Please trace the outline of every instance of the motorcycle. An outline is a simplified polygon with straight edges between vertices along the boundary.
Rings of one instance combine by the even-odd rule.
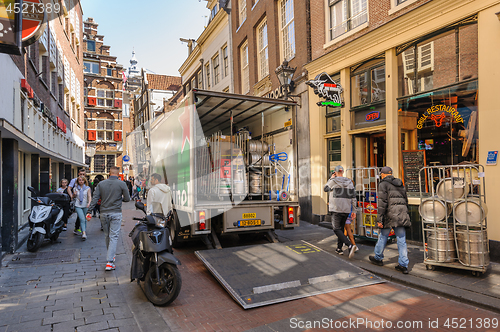
[[[69,204],[70,199],[68,195],[57,193],[51,193],[47,194],[42,198],[33,187],[28,187],[27,189],[35,196],[29,197],[35,204],[32,208],[28,218],[29,226],[29,233],[27,243],[27,249],[31,252],[36,252],[41,246],[44,240],[45,239],[49,239],[52,243],[56,241],[62,231],[64,223],[64,209],[63,204]]]
[[[177,267],[181,262],[173,255],[172,242],[167,225],[170,218],[172,218],[172,211],[170,211],[166,217],[161,214],[152,214],[139,218],[134,217],[133,220],[139,220],[129,235],[133,241],[133,256],[131,268],[131,281],[137,280],[138,285],[142,280],[144,283],[144,292],[149,301],[155,305],[160,306],[166,306],[176,299],[180,292],[182,283],[181,275]],[[135,205],[136,209],[142,210],[146,215],[145,205],[140,201],[136,201]]]

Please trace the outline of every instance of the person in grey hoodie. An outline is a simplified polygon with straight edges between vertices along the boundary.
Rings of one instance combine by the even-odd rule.
[[[352,258],[356,249],[356,245],[351,244],[348,238],[344,235],[344,229],[346,221],[352,210],[352,217],[354,220],[356,216],[355,211],[356,206],[355,189],[352,180],[343,176],[343,167],[339,165],[335,167],[335,169],[325,186],[324,191],[329,193],[329,211],[332,212],[332,223],[334,232],[338,238],[338,243],[336,252],[341,255],[343,254],[342,247],[345,242],[349,249],[349,258]]]
[[[172,208],[172,200],[171,191],[170,187],[166,184],[161,183],[161,176],[157,173],[151,174],[150,185],[153,186],[149,189],[147,197],[147,213],[158,213],[162,214],[166,216]]]
[[[100,182],[95,189],[88,211],[92,211],[100,198],[101,200],[100,214],[101,224],[106,237],[107,255],[107,263],[105,269],[106,271],[115,270],[115,263],[114,265],[116,248],[118,242],[122,220],[122,202],[126,202],[130,201],[130,197],[128,189],[125,183],[119,179],[119,168],[115,166],[110,168],[110,175],[108,179]],[[87,213],[87,220],[91,220],[91,214]]]

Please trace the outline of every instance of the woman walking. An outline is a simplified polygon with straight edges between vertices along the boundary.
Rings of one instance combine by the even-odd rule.
[[[73,189],[74,195],[76,199],[75,205],[77,214],[81,224],[80,224],[82,232],[82,240],[85,241],[87,237],[86,230],[86,224],[87,222],[85,217],[87,213],[87,210],[90,204],[91,198],[91,191],[86,178],[84,176],[80,176],[77,180],[77,183]]]
[[[69,183],[67,179],[62,179],[60,183],[60,187],[57,189],[57,193],[61,193],[67,194],[70,198],[71,196],[69,192],[68,193],[69,188],[68,187],[68,183]],[[64,205],[64,214],[63,218],[64,222],[63,229],[61,230],[66,231],[67,229],[67,221],[69,217],[70,211],[70,203]]]

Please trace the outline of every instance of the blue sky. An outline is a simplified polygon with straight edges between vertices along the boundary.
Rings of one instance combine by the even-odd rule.
[[[208,1],[190,0],[81,0],[84,21],[91,16],[99,24],[98,33],[104,36],[104,43],[110,46],[111,55],[117,56],[117,62],[128,68],[133,48],[135,49],[138,65],[158,74],[179,76],[178,70],[187,57],[188,51],[186,43],[182,43],[178,38],[197,39],[202,32],[208,20],[209,11],[206,7]]]

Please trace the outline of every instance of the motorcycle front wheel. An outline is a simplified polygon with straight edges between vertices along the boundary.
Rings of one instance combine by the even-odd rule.
[[[145,294],[150,302],[157,306],[166,306],[176,299],[180,292],[182,283],[180,272],[176,266],[168,264],[164,264],[159,267],[159,284],[156,274],[156,268],[153,264],[146,275],[145,282]]]
[[[34,235],[32,235],[30,231],[30,233],[27,242],[27,250],[30,252],[36,252],[41,246],[43,242],[44,236],[45,235],[41,233],[37,233]]]

